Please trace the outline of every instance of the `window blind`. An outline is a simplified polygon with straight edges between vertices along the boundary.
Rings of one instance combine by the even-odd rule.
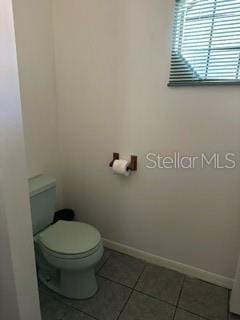
[[[183,85],[222,84],[240,84],[240,0],[176,0],[176,6],[173,31],[173,36],[170,77],[169,86]]]

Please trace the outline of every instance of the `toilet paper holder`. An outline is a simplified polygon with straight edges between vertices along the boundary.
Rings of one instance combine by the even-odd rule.
[[[137,171],[137,156],[132,155],[131,157],[131,161],[130,164],[129,164],[127,169],[133,171]],[[113,159],[110,163],[109,166],[112,167],[115,160],[119,160],[120,158],[120,157],[119,153],[113,153]]]

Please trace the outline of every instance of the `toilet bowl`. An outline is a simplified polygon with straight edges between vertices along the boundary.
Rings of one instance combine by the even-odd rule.
[[[59,279],[58,286],[52,287],[53,290],[66,297],[76,299],[85,299],[90,297],[96,293],[97,289],[97,284],[95,274],[95,266],[101,258],[103,254],[103,247],[100,234],[97,229],[88,224],[77,222],[59,221],[38,234],[35,238],[44,257],[48,263],[59,271]]]
[[[50,289],[66,297],[76,299],[85,299],[94,295],[97,290],[97,284],[95,276],[95,266],[101,258],[103,254],[103,246],[100,233],[96,228],[86,223],[69,221],[59,221],[52,225],[54,215],[56,198],[56,179],[48,176],[41,175],[34,178],[30,179],[29,184],[31,211],[37,270],[39,279]]]

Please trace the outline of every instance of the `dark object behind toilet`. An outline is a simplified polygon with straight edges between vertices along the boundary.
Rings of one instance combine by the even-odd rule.
[[[75,214],[73,210],[71,209],[64,209],[57,211],[54,215],[53,224],[60,220],[71,221],[74,219]]]

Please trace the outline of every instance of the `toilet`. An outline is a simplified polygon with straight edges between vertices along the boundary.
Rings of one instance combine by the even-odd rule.
[[[38,276],[40,280],[50,289],[65,297],[76,299],[85,299],[94,295],[97,290],[97,284],[95,274],[95,269],[96,265],[100,260],[103,254],[103,246],[101,236],[98,230],[94,227],[86,223],[69,221],[59,221],[52,225],[55,210],[56,194],[56,179],[42,175],[29,180],[30,199],[35,251]]]

